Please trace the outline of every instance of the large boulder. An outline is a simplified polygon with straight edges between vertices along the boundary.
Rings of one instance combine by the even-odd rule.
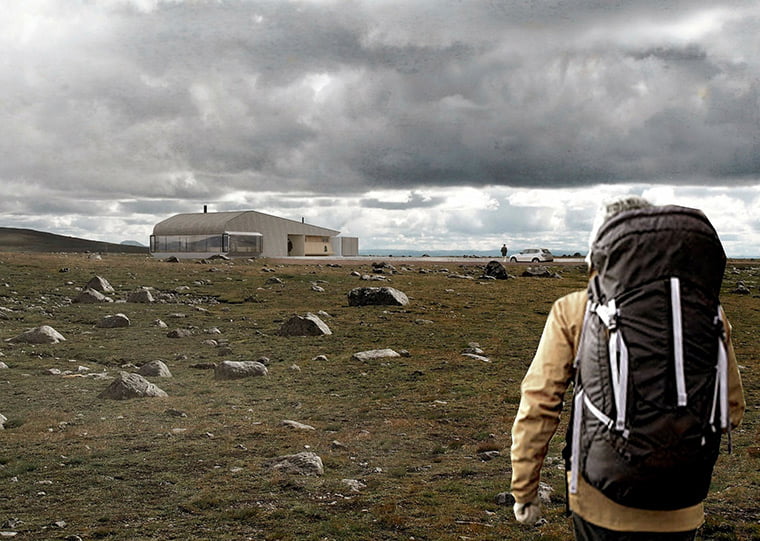
[[[214,371],[216,379],[237,379],[249,377],[268,376],[268,370],[265,365],[257,361],[223,361],[217,364]]]
[[[97,396],[101,398],[120,400],[145,397],[167,397],[167,393],[154,384],[149,382],[141,375],[122,371],[108,387]]]
[[[30,329],[19,335],[8,340],[8,342],[15,343],[40,344],[55,344],[66,340],[61,334],[52,327],[47,325],[42,326]]]
[[[136,290],[129,293],[127,299],[127,303],[151,303],[155,301],[149,289],[141,288]]]
[[[305,316],[294,315],[280,327],[278,334],[282,336],[314,336],[331,335],[332,333],[329,327],[316,315],[308,312]]]
[[[131,323],[129,319],[124,313],[118,313],[114,315],[107,315],[102,318],[96,323],[96,327],[101,328],[120,328],[129,327]]]
[[[486,266],[484,271],[484,275],[498,279],[508,279],[509,277],[506,269],[501,262],[495,260],[491,260]]]
[[[86,288],[71,302],[78,303],[92,303],[113,302],[113,299],[94,289],[90,288]]]
[[[348,294],[348,298],[349,306],[383,305],[402,306],[409,304],[409,300],[406,294],[392,287],[359,287],[351,290]]]
[[[156,377],[172,377],[170,370],[164,362],[160,360],[154,360],[142,365],[137,373],[143,376]]]
[[[316,454],[312,452],[303,452],[293,455],[287,455],[275,458],[267,462],[267,465],[273,469],[284,473],[309,476],[320,476],[324,474],[324,469],[322,459]]]
[[[86,284],[85,289],[89,288],[97,291],[101,293],[113,293],[116,291],[114,289],[106,279],[99,276],[95,276]]]

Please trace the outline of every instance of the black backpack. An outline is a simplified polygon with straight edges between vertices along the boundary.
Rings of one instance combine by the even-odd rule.
[[[589,282],[587,308],[575,364],[576,375],[572,411],[565,454],[571,473],[569,491],[575,494],[579,475],[609,498],[625,506],[643,509],[670,510],[696,505],[706,497],[723,430],[728,428],[727,355],[719,296],[726,260],[718,235],[702,211],[668,205],[622,212],[603,224],[592,247],[591,263],[597,273]]]

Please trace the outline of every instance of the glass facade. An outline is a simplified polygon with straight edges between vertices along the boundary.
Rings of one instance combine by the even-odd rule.
[[[229,234],[225,233],[223,245],[228,253],[241,254],[261,254],[263,247],[262,236],[258,234]]]
[[[262,241],[263,237],[259,234],[233,234],[225,233],[221,235],[152,235],[150,239],[150,252],[166,252],[170,253],[177,252],[206,253],[230,253],[261,254],[263,245]]]

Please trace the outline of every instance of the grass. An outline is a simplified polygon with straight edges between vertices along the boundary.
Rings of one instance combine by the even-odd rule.
[[[350,272],[370,273],[371,262],[340,267],[312,264],[277,265],[266,260],[171,264],[136,255],[107,255],[98,261],[81,254],[4,254],[0,254],[0,306],[13,311],[0,322],[3,340],[44,323],[52,326],[68,339],[56,345],[14,345],[0,341],[1,359],[11,368],[0,371],[0,412],[10,419],[0,434],[0,530],[14,530],[24,539],[62,539],[70,535],[103,540],[215,539],[398,540],[524,539],[561,540],[572,538],[564,510],[564,482],[558,466],[562,437],[553,439],[544,478],[555,490],[554,502],[546,509],[547,525],[529,529],[514,523],[510,509],[496,504],[495,495],[509,488],[510,429],[519,399],[519,383],[533,354],[553,299],[586,285],[581,266],[556,266],[563,279],[477,280],[482,268],[470,263],[437,264],[394,262],[400,271],[386,283],[410,295],[407,307],[348,307],[348,290],[377,282],[362,282]],[[735,454],[720,456],[707,506],[708,520],[699,539],[760,539],[760,432],[758,425],[760,300],[730,293],[739,278],[757,292],[760,266],[755,262],[731,262],[722,300],[734,327],[734,339],[749,407],[743,425],[734,435]],[[160,358],[169,366],[173,378],[149,378],[169,394],[169,398],[110,401],[97,396],[120,370]],[[110,296],[119,301],[140,286],[153,287],[158,303],[71,304],[70,300],[95,274],[106,278],[118,292]],[[255,360],[269,358],[269,377],[216,382],[211,371],[193,367],[222,360]],[[326,470],[321,477],[293,477],[266,468],[267,460],[307,449],[318,453]],[[277,336],[279,327],[292,313],[325,311],[332,336],[292,338]],[[386,347],[410,352],[410,356],[372,362],[353,361],[354,352]],[[94,326],[102,316],[120,312],[131,318],[129,329],[101,329]],[[76,370],[80,365],[109,375],[105,378],[48,376],[47,369]],[[460,355],[470,342],[477,342],[491,360],[490,364]],[[315,431],[298,431],[280,425],[285,418],[309,424]],[[192,330],[189,338],[167,339],[167,331],[178,327]],[[226,340],[228,354],[203,342],[211,338]],[[355,493],[342,480],[358,479],[367,486]],[[477,453],[500,450],[501,456],[484,462]],[[450,273],[472,275],[474,280],[447,278]],[[317,279],[326,292],[311,291]],[[154,326],[161,318],[170,329]],[[283,284],[268,282],[275,275]]]

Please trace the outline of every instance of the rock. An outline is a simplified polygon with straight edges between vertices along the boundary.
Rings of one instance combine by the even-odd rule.
[[[371,350],[359,352],[352,355],[352,360],[363,361],[367,361],[380,359],[387,358],[400,357],[401,355],[395,351],[391,349],[378,349],[376,350]]]
[[[543,266],[536,267],[528,267],[522,274],[523,277],[553,278],[562,278],[559,274],[551,272],[547,267]]]
[[[328,361],[328,357],[326,355],[322,354],[320,354],[313,358],[312,357],[312,361]],[[1,365],[0,367],[1,369]]]
[[[306,316],[295,315],[285,322],[280,328],[278,332],[279,336],[314,336],[331,335],[332,331],[319,317],[311,313],[307,313]]]
[[[404,306],[408,304],[409,300],[406,294],[392,287],[359,287],[351,290],[348,294],[348,298],[349,306],[384,305]]]
[[[138,372],[142,376],[165,377],[172,377],[170,370],[164,362],[160,360],[155,360],[147,363],[141,366]]]
[[[167,393],[138,374],[123,372],[103,391],[97,397],[119,400],[146,397],[167,397]]]
[[[545,505],[549,505],[551,502],[551,496],[555,490],[551,486],[544,482],[540,482],[538,490],[538,497],[540,502]]]
[[[163,320],[159,319],[158,319],[153,322],[154,327],[155,326],[161,328],[168,328],[168,326]]]
[[[368,486],[364,483],[355,479],[342,479],[341,482],[344,485],[348,487],[351,492],[358,493],[363,489]]]
[[[118,328],[129,327],[131,323],[129,319],[124,313],[118,313],[114,315],[108,315],[104,316],[101,320],[96,323],[96,327],[101,328]]]
[[[256,361],[222,361],[214,369],[216,379],[237,379],[249,377],[268,376],[268,370],[264,364]]]
[[[486,266],[484,272],[484,276],[491,277],[498,279],[508,279],[509,277],[506,269],[501,262],[495,260],[491,260]]]
[[[85,289],[87,288],[95,290],[102,293],[113,293],[116,291],[114,289],[106,279],[99,276],[95,276],[86,284]]]
[[[167,333],[167,337],[172,338],[184,338],[188,337],[192,335],[191,331],[187,329],[175,329]]]
[[[1,361],[0,362],[0,369],[7,369],[9,368],[7,364]]]
[[[26,331],[20,335],[7,340],[8,342],[15,343],[42,344],[55,344],[66,340],[61,334],[52,327],[47,325],[43,325]]]
[[[324,469],[322,459],[316,454],[312,452],[302,452],[297,454],[278,457],[267,462],[266,464],[273,469],[284,473],[311,476],[320,476],[324,474]]]
[[[72,300],[72,302],[86,304],[90,303],[94,303],[113,302],[111,298],[106,296],[100,292],[91,288],[85,288],[77,297]]]
[[[0,414],[0,430],[6,429],[5,428],[5,423],[9,420],[4,415]]]
[[[386,272],[393,273],[397,272],[395,267],[391,264],[382,260],[381,262],[373,262],[372,265],[373,271],[378,272]]]
[[[495,504],[499,505],[511,507],[515,504],[515,500],[511,493],[507,492],[502,492],[497,494],[495,498]]]
[[[496,450],[492,450],[490,451],[483,451],[478,453],[478,457],[484,462],[492,460],[501,456],[500,452]]]
[[[735,289],[732,290],[731,293],[736,294],[743,295],[747,295],[752,294],[750,290],[743,281],[738,281]]]
[[[484,362],[489,363],[491,362],[489,358],[484,356],[472,353],[462,353],[462,356],[468,357],[477,360]]]
[[[127,302],[132,303],[151,303],[155,301],[149,289],[141,288],[134,291],[130,292],[127,298]]]
[[[366,275],[361,275],[360,279],[363,281],[386,281],[389,279],[385,276],[379,275],[374,275],[364,274]]]
[[[266,280],[265,284],[282,284],[284,283],[283,280],[277,277],[271,277]]]
[[[295,421],[291,420],[282,420],[281,425],[296,429],[303,430],[317,430],[312,426]]]

